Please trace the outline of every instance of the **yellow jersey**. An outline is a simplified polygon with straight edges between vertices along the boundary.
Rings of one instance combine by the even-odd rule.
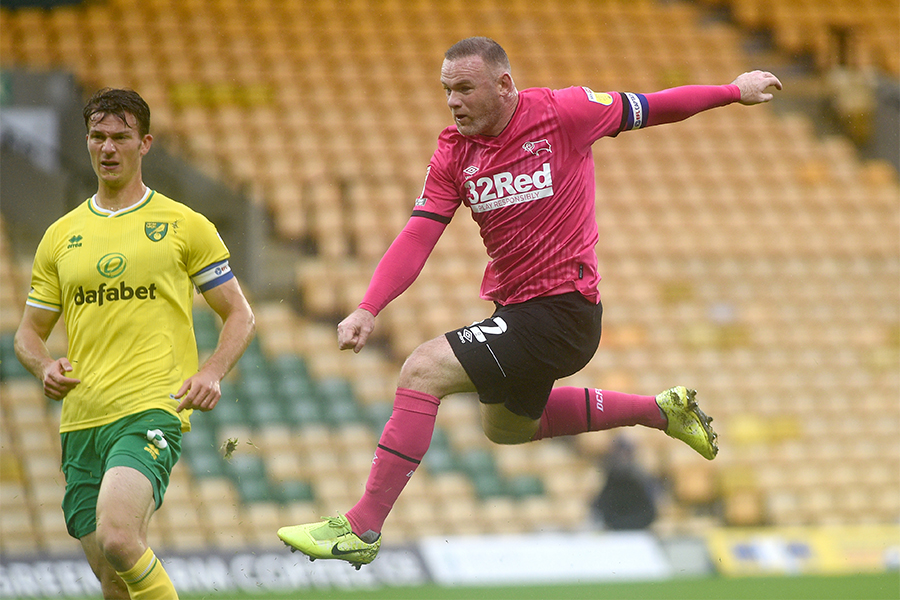
[[[99,426],[128,415],[158,407],[180,417],[184,431],[190,430],[189,409],[179,414],[174,411],[180,402],[173,397],[185,380],[198,370],[198,354],[193,328],[192,310],[194,287],[203,292],[231,279],[228,250],[210,221],[188,207],[149,189],[138,204],[115,212],[101,209],[92,197],[48,227],[35,254],[28,305],[63,313],[68,339],[68,357],[75,371],[68,375],[81,381],[63,400],[60,433]]]

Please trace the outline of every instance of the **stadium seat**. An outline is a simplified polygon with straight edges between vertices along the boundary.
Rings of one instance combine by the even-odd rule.
[[[4,381],[19,378],[32,378],[32,376],[18,360],[15,355],[13,347],[13,334],[2,334],[0,337],[0,380]]]
[[[213,351],[218,343],[219,331],[215,315],[211,310],[202,310],[196,309],[193,314],[194,324],[194,331],[197,342],[198,349],[201,353]]]

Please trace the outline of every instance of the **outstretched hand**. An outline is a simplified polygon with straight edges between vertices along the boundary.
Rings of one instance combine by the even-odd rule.
[[[768,88],[773,86],[778,90],[782,90],[782,84],[778,78],[771,73],[764,71],[757,70],[745,73],[737,77],[732,83],[738,86],[741,92],[740,103],[746,105],[753,105],[770,101],[774,95],[765,91]]]
[[[374,328],[375,315],[364,309],[358,308],[338,324],[337,330],[339,346],[340,350],[352,349],[356,353],[360,352]]]

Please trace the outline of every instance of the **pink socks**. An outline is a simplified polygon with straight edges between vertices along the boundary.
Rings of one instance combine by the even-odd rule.
[[[641,396],[606,390],[568,387],[559,387],[552,390],[541,418],[540,426],[533,440],[597,431],[626,426],[640,425],[665,430],[667,423],[658,406],[654,396]]]
[[[440,400],[428,394],[407,389],[399,388],[396,393],[393,412],[382,433],[362,498],[346,515],[354,532],[367,542],[373,542],[397,499],[424,456],[430,444]]]
[[[418,467],[430,444],[440,400],[431,395],[399,387],[396,393],[393,412],[381,436],[362,498],[346,515],[354,532],[367,542],[374,542],[399,495]],[[534,440],[635,425],[641,425],[664,430],[667,424],[653,396],[642,396],[604,390],[566,387],[552,389]]]

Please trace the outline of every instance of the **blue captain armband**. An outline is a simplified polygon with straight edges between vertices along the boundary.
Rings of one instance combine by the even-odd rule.
[[[648,104],[645,94],[625,93],[620,93],[625,108],[624,121],[622,125],[622,130],[630,130],[639,129],[646,126],[648,114]]]
[[[226,259],[208,266],[197,273],[191,276],[192,281],[201,293],[208,291],[235,277]]]

